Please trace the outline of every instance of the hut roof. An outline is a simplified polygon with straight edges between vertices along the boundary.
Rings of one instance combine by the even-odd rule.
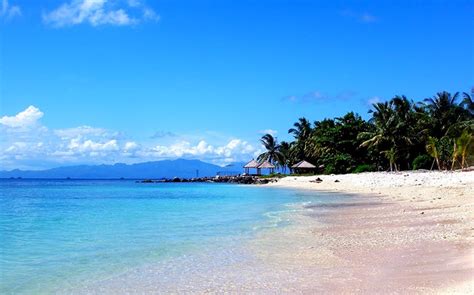
[[[308,162],[303,160],[296,164],[292,166],[292,168],[305,169],[312,169],[316,168],[316,166]]]
[[[248,162],[248,163],[243,166],[243,168],[257,168],[259,165],[260,164],[256,161],[252,159],[252,160]]]
[[[258,164],[258,168],[275,168],[275,166],[269,162],[267,161],[265,161],[259,165]]]

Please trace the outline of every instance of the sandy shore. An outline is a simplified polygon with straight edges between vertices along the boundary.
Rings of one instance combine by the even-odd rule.
[[[253,250],[268,266],[288,273],[290,277],[298,277],[292,282],[288,282],[289,289],[297,290],[302,293],[364,293],[474,294],[474,210],[474,172],[404,172],[400,173],[368,173],[344,175],[328,175],[304,177],[286,177],[270,186],[313,190],[321,192],[335,192],[355,195],[346,201],[329,205],[319,204],[307,205],[287,217],[292,221],[290,226],[265,232],[253,242]],[[313,182],[318,176],[323,182]]]

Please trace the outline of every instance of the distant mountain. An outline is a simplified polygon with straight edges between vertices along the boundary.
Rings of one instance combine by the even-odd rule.
[[[246,163],[234,163],[224,167],[196,160],[176,159],[178,160],[168,160],[148,162],[133,164],[127,164],[119,163],[112,165],[88,165],[68,166],[38,171],[19,170],[17,169],[9,171],[0,171],[0,178],[68,178],[95,179],[144,178],[170,178],[174,177],[189,178],[196,177],[196,175],[202,176],[229,175],[243,173],[242,166]]]

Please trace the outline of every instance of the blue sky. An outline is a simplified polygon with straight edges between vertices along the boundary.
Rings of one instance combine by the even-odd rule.
[[[3,168],[37,169],[82,163],[136,162],[180,157],[195,158],[220,164],[251,158],[260,151],[259,138],[265,130],[271,129],[280,140],[289,139],[287,131],[301,115],[313,120],[342,115],[352,109],[366,118],[370,102],[388,99],[397,94],[403,94],[414,100],[420,100],[439,91],[469,91],[474,85],[474,1],[177,1],[111,0],[3,0],[0,7],[1,27],[0,126],[0,162]]]

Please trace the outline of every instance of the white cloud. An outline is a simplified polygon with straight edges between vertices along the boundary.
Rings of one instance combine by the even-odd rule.
[[[117,143],[117,140],[113,139],[102,143],[98,142],[95,142],[91,140],[87,140],[83,141],[82,142],[80,138],[74,138],[76,139],[71,139],[71,140],[68,146],[67,146],[70,151],[82,153],[86,152],[109,151],[116,151],[120,148],[119,147]]]
[[[163,138],[145,138],[143,142],[137,142],[118,132],[86,125],[70,128],[49,130],[39,122],[44,115],[38,107],[31,106],[16,115],[0,117],[0,166],[4,169],[38,169],[49,168],[69,164],[110,164],[119,162],[130,163],[179,158],[196,159],[221,165],[238,161],[245,161],[256,156],[260,152],[260,146],[251,144],[244,140],[235,138],[231,139],[226,138],[222,135],[218,136],[205,135],[206,140],[196,138],[195,134],[188,136],[182,135],[173,137],[176,141],[169,144],[163,144]],[[161,144],[155,144],[158,140]]]
[[[342,11],[341,10],[341,15],[348,18],[351,18],[363,23],[373,23],[378,21],[378,18],[375,16],[367,12],[360,12],[349,9],[347,9]]]
[[[158,145],[146,152],[147,155],[157,158],[194,158],[219,164],[229,163],[230,162],[246,160],[252,157],[257,152],[256,148],[247,142],[240,139],[232,139],[227,144],[219,146],[210,145],[204,140],[199,141],[196,145],[192,145],[190,142],[182,141],[176,143],[168,146]]]
[[[126,142],[124,147],[124,151],[129,152],[135,150],[139,147],[137,143],[133,142]]]
[[[263,129],[265,130],[260,130],[259,133],[262,134],[272,134],[270,135],[275,136],[278,132],[278,131],[271,129]]]
[[[371,106],[374,104],[378,103],[382,101],[380,97],[376,96],[373,97],[369,99],[368,99],[367,103],[370,107]]]
[[[62,27],[87,23],[93,26],[108,25],[114,25],[121,26],[137,24],[142,21],[152,20],[156,21],[160,18],[152,9],[146,6],[139,1],[132,1],[130,0],[125,3],[120,3],[124,1],[96,0],[72,0],[71,2],[63,4],[54,10],[43,14],[43,21],[48,24],[58,27]]]
[[[149,8],[144,8],[143,11],[143,18],[144,20],[157,21],[160,19],[160,16],[153,10]]]
[[[43,117],[43,113],[36,107],[31,105],[26,109],[24,111],[20,112],[14,116],[3,116],[0,120],[0,124],[13,128],[20,128],[29,127],[37,124],[38,120]]]
[[[333,94],[317,90],[313,90],[302,95],[292,95],[286,96],[282,98],[283,101],[287,101],[293,103],[312,103],[327,102],[331,102],[337,100],[346,101],[351,99],[355,97],[357,93],[351,90],[347,90],[343,91]]]
[[[0,9],[0,17],[9,20],[17,16],[21,16],[22,12],[21,13],[21,8],[17,5],[10,5],[8,1],[9,0],[3,0]]]
[[[75,128],[60,129],[54,130],[54,133],[58,136],[64,139],[76,138],[82,136],[103,136],[109,133],[108,132],[107,130],[102,128],[95,128],[90,126],[84,125],[85,126],[73,127]]]

